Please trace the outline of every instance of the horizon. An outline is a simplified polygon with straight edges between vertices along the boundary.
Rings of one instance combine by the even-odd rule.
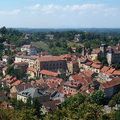
[[[120,27],[120,22],[119,24],[120,18],[120,5],[119,7],[120,1],[118,0],[100,0],[102,1],[94,0],[68,0],[70,1],[64,0],[58,0],[60,1],[54,0],[14,0],[8,1],[10,0],[3,0],[5,1],[0,1],[0,17],[1,15],[0,22],[0,27],[5,26],[8,28],[27,28],[32,29],[30,28],[41,29],[63,29],[68,28],[66,29],[73,28],[71,29],[90,28],[115,28],[119,29]]]

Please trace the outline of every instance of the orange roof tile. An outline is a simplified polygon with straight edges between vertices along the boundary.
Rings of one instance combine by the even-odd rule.
[[[43,56],[39,57],[39,61],[41,62],[48,61],[59,61],[64,60],[63,57],[59,56],[55,56],[47,55],[45,56]]]
[[[91,66],[94,68],[99,69],[102,67],[102,64],[93,63]]]
[[[19,80],[15,81],[13,84],[12,82],[12,86],[16,86],[21,84],[23,82]]]
[[[117,85],[120,85],[120,78],[114,78],[110,81],[108,81],[106,82],[101,85],[103,89],[105,89],[113,87]]]
[[[110,75],[116,70],[114,68],[110,68],[107,72],[104,72],[108,75]]]
[[[104,66],[101,70],[101,72],[105,73],[106,72],[110,69],[110,67]]]
[[[46,70],[42,70],[41,69],[40,74],[51,76],[57,77],[59,74],[58,72],[54,72]]]
[[[83,71],[83,72],[86,76],[91,77],[94,73],[94,72],[90,70],[85,70],[87,71]]]
[[[118,75],[119,76],[120,75],[120,71],[119,70],[115,70],[113,73],[113,75]]]

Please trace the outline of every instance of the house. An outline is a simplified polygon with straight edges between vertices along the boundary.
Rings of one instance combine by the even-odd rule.
[[[97,60],[100,53],[100,49],[98,48],[94,49],[93,49],[90,55],[91,60],[93,61]]]
[[[111,98],[112,96],[118,92],[119,92],[120,88],[120,77],[115,77],[117,78],[112,78],[112,80],[104,82],[105,83],[101,83],[100,88],[101,89],[103,90],[107,98]]]
[[[46,77],[58,77],[60,73],[59,72],[55,72],[47,70],[41,70],[40,73],[41,78]]]
[[[31,67],[36,68],[37,64],[36,63],[36,58],[37,60],[38,56],[24,56],[26,55],[22,56],[24,55],[18,55],[20,56],[16,55],[15,58],[14,64],[15,63],[22,63],[20,62],[28,63],[28,67]]]
[[[91,68],[91,64],[92,66],[93,62],[88,60],[88,62],[87,60],[85,64],[83,64],[84,71],[85,70],[90,70]]]
[[[111,76],[112,76],[114,71],[116,71],[114,70],[116,69],[111,67],[108,71],[105,72],[106,75]]]
[[[103,66],[103,67],[100,71],[100,72],[105,73],[111,68],[107,66]]]
[[[109,66],[115,63],[119,64],[120,62],[120,42],[118,45],[114,46],[109,46],[108,48],[106,58],[107,56],[107,61],[109,65]]]
[[[89,70],[85,70],[87,71],[83,71],[78,74],[72,75],[70,76],[69,80],[72,81],[79,81],[81,84],[80,92],[84,92],[91,88],[92,88],[93,81],[95,74],[95,73]]]
[[[53,91],[55,92],[51,93],[50,100],[58,100],[62,102],[64,102],[65,98],[64,94],[59,92],[60,91]]]
[[[17,97],[17,93],[23,91],[24,90],[32,87],[31,83],[24,83],[26,84],[22,83],[24,84],[20,84],[16,86],[15,85],[11,87],[10,92],[10,97]]]
[[[99,62],[93,62],[91,66],[91,70],[97,73],[99,73],[102,67],[102,64]]]
[[[37,60],[37,68],[39,71],[43,70],[56,71],[57,72],[59,70],[66,72],[67,68],[66,60],[64,59],[60,56],[57,56],[48,55],[44,56],[39,56],[39,58]]]
[[[23,45],[21,48],[21,52],[27,52],[28,55],[36,55],[37,53],[37,51],[35,47],[31,45]]]
[[[2,81],[3,86],[8,86],[10,89],[12,86],[16,86],[22,83],[22,81],[17,79],[16,77],[12,76],[6,76]]]
[[[32,103],[33,99],[38,98],[39,98],[40,102],[46,101],[49,100],[50,95],[49,95],[45,92],[40,90],[42,89],[38,88],[30,87],[32,88],[29,88],[17,93],[17,100],[22,100],[25,104],[30,97]]]
[[[74,73],[78,73],[79,71],[79,63],[75,60],[73,61],[67,61],[67,66],[69,73],[73,74]]]
[[[79,65],[79,68],[83,68],[83,64],[85,64],[87,60],[87,58],[82,56],[80,57],[79,57],[77,61],[78,61]]]
[[[45,81],[50,89],[58,89],[59,86],[63,83],[63,79],[59,78],[49,78],[45,80]]]
[[[120,76],[120,70],[115,70],[112,75],[116,76]]]
[[[80,81],[68,81],[64,83],[63,88],[63,92],[62,90],[63,94],[64,94],[68,96],[70,96],[74,95],[78,93],[81,87],[82,86]]]

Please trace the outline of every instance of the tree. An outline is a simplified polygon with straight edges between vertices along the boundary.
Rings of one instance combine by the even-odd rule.
[[[41,108],[42,106],[39,100],[39,98],[35,98],[34,100],[33,98],[33,108],[35,109],[34,114],[38,117],[36,118],[41,118],[42,120],[42,115]]]
[[[90,95],[90,98],[91,102],[96,103],[100,105],[104,104],[105,99],[105,95],[103,91],[99,90],[97,91],[96,91]]]
[[[81,94],[78,94],[76,95],[66,99],[65,102],[63,102],[62,106],[65,107],[72,106],[70,107],[75,107],[81,104],[85,101],[86,98],[87,97]]]
[[[120,104],[120,92],[116,94],[115,94],[109,102],[108,104],[110,107],[114,107],[116,105]]]
[[[7,30],[5,26],[0,29],[1,34],[6,34],[7,32]]]

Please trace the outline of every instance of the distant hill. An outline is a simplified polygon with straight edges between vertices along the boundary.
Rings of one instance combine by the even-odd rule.
[[[116,33],[120,33],[120,28],[75,28],[77,29],[73,28],[64,28],[60,29],[62,28],[58,29],[60,28],[56,29],[52,28],[51,29],[47,28],[49,29],[45,28],[46,29],[42,28],[44,29],[40,28],[14,28],[22,32],[30,33],[37,32],[57,32],[72,31],[77,31],[90,32],[103,33],[101,32],[108,33],[112,32],[113,34],[113,32]]]

